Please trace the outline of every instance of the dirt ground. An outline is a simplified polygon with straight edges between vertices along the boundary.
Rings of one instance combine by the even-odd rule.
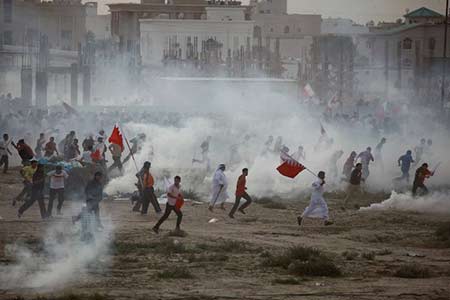
[[[72,280],[63,287],[42,288],[38,289],[18,288],[0,290],[0,299],[66,299],[290,299],[450,299],[450,249],[437,240],[435,232],[440,225],[450,221],[450,214],[439,215],[394,211],[374,211],[340,210],[342,199],[328,199],[334,225],[327,227],[315,220],[307,220],[301,230],[296,223],[296,217],[307,204],[307,198],[286,202],[286,209],[269,208],[257,203],[251,206],[245,216],[237,212],[235,220],[229,219],[226,213],[218,209],[213,213],[208,212],[206,205],[194,205],[187,203],[184,208],[183,230],[188,234],[184,237],[168,236],[175,224],[175,214],[162,226],[159,236],[150,230],[157,219],[157,215],[141,216],[131,212],[130,201],[105,201],[101,206],[103,216],[110,215],[115,228],[114,236],[108,256],[110,263],[94,264],[81,274],[74,272]],[[32,250],[39,251],[38,244],[47,227],[57,224],[68,226],[72,223],[69,213],[48,221],[40,221],[37,203],[19,220],[17,216],[17,208],[11,207],[11,198],[20,191],[21,182],[16,169],[6,175],[0,174],[0,268],[17,262],[5,249],[6,244],[27,243]],[[333,261],[343,274],[337,277],[293,275],[286,269],[263,265],[264,256],[268,253],[276,254],[293,246],[304,246],[317,248]],[[430,272],[425,278],[400,278],[396,271],[407,265],[421,266]],[[66,201],[64,212],[70,211],[70,207],[79,207],[80,203]],[[162,251],[160,246],[165,243],[177,246]],[[180,274],[174,275],[167,271],[175,269]],[[214,223],[207,223],[212,218],[219,219]]]

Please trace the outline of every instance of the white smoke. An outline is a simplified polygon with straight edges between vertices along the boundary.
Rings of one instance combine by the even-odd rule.
[[[369,207],[359,208],[363,211],[378,210],[392,210],[411,211],[425,213],[439,213],[437,214],[448,213],[450,210],[450,203],[449,199],[450,197],[449,193],[438,192],[434,192],[420,197],[413,197],[411,193],[404,193],[404,194],[393,191],[391,194],[390,198],[380,203],[371,204]]]
[[[344,154],[337,163],[338,178],[327,178],[328,188],[341,188],[340,182],[342,167],[351,151],[363,152],[369,145],[373,150],[383,135],[388,139],[383,151],[383,165],[378,161],[371,164],[371,174],[367,183],[370,191],[383,191],[388,192],[394,188],[393,179],[401,174],[396,160],[408,150],[414,150],[421,138],[433,138],[433,146],[420,163],[427,161],[432,168],[446,157],[446,150],[450,145],[450,140],[443,138],[447,131],[439,124],[431,122],[428,113],[410,110],[409,119],[421,120],[416,122],[405,120],[401,122],[401,131],[394,133],[385,133],[381,135],[370,134],[368,129],[359,124],[336,123],[331,124],[323,123],[329,137],[334,139],[333,145],[317,152],[315,146],[320,136],[320,126],[321,120],[320,109],[301,104],[298,99],[279,90],[270,83],[265,84],[262,89],[248,86],[249,90],[244,93],[237,87],[226,84],[213,83],[209,88],[212,98],[207,101],[201,101],[195,97],[195,89],[191,89],[190,93],[183,92],[175,86],[171,89],[161,89],[157,98],[168,99],[166,114],[172,111],[177,120],[176,124],[164,125],[139,121],[122,124],[124,131],[129,138],[143,132],[148,138],[141,152],[136,155],[137,168],[132,162],[125,165],[124,175],[112,180],[104,190],[109,194],[120,192],[132,192],[136,181],[135,174],[146,160],[151,160],[153,174],[157,180],[157,187],[162,188],[162,179],[166,170],[170,170],[170,176],[182,175],[183,186],[202,192],[209,191],[209,181],[195,181],[191,179],[204,167],[192,164],[192,158],[200,155],[200,143],[208,136],[212,136],[210,147],[210,155],[212,171],[206,175],[210,177],[218,164],[223,163],[229,165],[231,145],[239,145],[240,156],[250,156],[251,163],[245,160],[226,171],[229,181],[229,185],[232,189],[241,169],[247,167],[251,170],[248,179],[249,190],[252,194],[261,195],[303,191],[309,186],[314,178],[304,172],[293,180],[281,177],[275,170],[280,161],[277,155],[261,156],[268,135],[283,137],[283,144],[289,147],[291,155],[301,144],[305,149],[307,158],[304,164],[316,173],[321,170],[328,172],[330,168],[330,158],[335,151],[343,150]],[[445,178],[449,173],[450,161],[443,161],[437,178],[433,178],[433,185],[445,184]],[[251,137],[248,145],[244,145],[245,134]],[[200,112],[193,115],[187,112],[196,109]],[[151,147],[155,152],[154,158],[149,155]],[[409,173],[414,176],[414,165]],[[167,90],[170,97],[162,93]],[[180,100],[180,93],[184,99]]]
[[[58,222],[51,225],[45,234],[42,244],[38,243],[36,253],[30,247],[19,243],[5,245],[5,255],[12,258],[17,262],[0,268],[0,289],[15,289],[22,288],[45,289],[49,288],[53,290],[57,289],[61,289],[85,275],[89,266],[105,267],[109,264],[108,255],[109,244],[113,236],[113,227],[110,221],[103,219],[104,230],[100,232],[94,232],[94,239],[88,242],[80,240],[80,234],[78,226],[74,226],[70,223],[62,223]]]

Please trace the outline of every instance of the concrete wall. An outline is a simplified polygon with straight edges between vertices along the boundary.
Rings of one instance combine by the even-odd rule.
[[[197,48],[199,53],[202,48],[202,42],[212,38],[223,44],[222,53],[222,60],[226,59],[228,49],[232,50],[238,50],[242,46],[246,49],[248,39],[251,47],[251,43],[254,23],[251,21],[244,21],[228,22],[205,20],[141,20],[141,51],[142,61],[144,65],[161,64],[165,50],[169,49],[169,37],[172,38],[176,37],[177,42],[182,50],[182,59],[186,58],[188,38],[191,38],[191,44],[197,40]]]

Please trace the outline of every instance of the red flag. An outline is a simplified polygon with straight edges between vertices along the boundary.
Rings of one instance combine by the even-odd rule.
[[[304,96],[308,97],[312,97],[316,94],[315,93],[310,84],[308,82],[308,85],[307,83],[303,89],[303,92]]]
[[[277,168],[277,169],[281,175],[291,178],[295,178],[299,173],[306,169],[307,168],[295,160],[294,159],[290,159],[285,161]]]
[[[176,201],[175,207],[179,210],[182,208],[185,202],[183,196],[181,195],[180,194]]]
[[[119,131],[119,127],[116,125],[115,125],[111,135],[108,140],[110,144],[116,144],[120,146],[122,151],[124,150],[123,139],[121,132]]]
[[[101,149],[97,149],[95,152],[91,153],[91,157],[93,161],[100,161],[102,160],[102,156],[100,150]]]

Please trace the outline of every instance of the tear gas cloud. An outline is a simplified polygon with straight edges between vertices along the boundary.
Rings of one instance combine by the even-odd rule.
[[[425,213],[447,214],[450,209],[450,203],[448,200],[450,196],[447,192],[441,192],[439,191],[431,193],[421,197],[414,197],[409,193],[398,193],[393,191],[389,199],[386,200],[381,203],[372,204],[368,207],[361,208],[360,210],[364,211],[377,210],[393,210],[391,209],[406,211],[411,211]]]
[[[30,249],[29,245],[19,243],[19,241],[14,244],[9,244],[5,246],[5,254],[14,259],[15,263],[0,267],[0,289],[17,289],[54,290],[63,289],[66,285],[81,279],[87,275],[89,269],[104,270],[108,268],[109,264],[109,255],[110,242],[113,238],[113,225],[110,219],[106,216],[102,216],[102,220],[104,227],[103,231],[97,233],[93,228],[94,239],[90,241],[83,241],[80,239],[81,235],[80,228],[69,223],[63,223],[57,222],[52,224],[45,232],[42,244],[38,243],[36,252]],[[74,214],[80,212],[73,210]]]
[[[409,149],[414,151],[421,138],[433,139],[433,144],[420,163],[428,162],[431,168],[442,162],[436,175],[429,180],[429,186],[446,184],[450,165],[445,150],[450,144],[447,130],[433,120],[431,113],[423,108],[408,105],[407,117],[400,121],[400,129],[397,133],[373,134],[366,124],[359,123],[349,124],[345,122],[323,122],[320,108],[302,103],[296,98],[297,94],[279,88],[281,84],[268,81],[261,85],[224,83],[219,81],[205,82],[201,86],[189,85],[183,82],[180,89],[178,81],[171,84],[169,88],[158,89],[156,99],[165,99],[165,109],[177,117],[177,126],[130,122],[121,125],[126,136],[133,136],[141,132],[145,133],[148,138],[141,152],[135,156],[139,169],[145,160],[151,160],[155,177],[182,175],[184,187],[208,194],[211,174],[220,162],[228,164],[232,145],[237,145],[240,161],[226,171],[232,189],[241,169],[246,166],[251,170],[248,179],[249,192],[257,196],[302,192],[306,190],[314,178],[306,171],[293,180],[282,177],[277,173],[276,168],[281,162],[277,154],[262,155],[264,144],[269,135],[283,137],[283,144],[290,148],[290,154],[296,151],[298,146],[302,145],[306,152],[306,161],[301,162],[316,173],[320,170],[329,171],[331,167],[330,158],[335,151],[343,150],[344,154],[337,163],[339,178],[328,178],[328,189],[341,189],[345,187],[340,181],[342,166],[351,151],[362,152],[369,146],[374,150],[381,137],[386,137],[387,141],[382,153],[382,160],[371,164],[371,173],[366,187],[371,191],[391,191],[394,186],[392,179],[402,174],[396,160]],[[212,170],[207,175],[205,182],[194,181],[195,169],[200,172],[205,166],[192,164],[192,158],[200,156],[200,145],[207,136],[212,136],[209,154]],[[124,175],[111,181],[105,190],[109,193],[122,192],[131,192],[134,188],[136,168],[132,163],[126,165]],[[316,151],[315,146],[320,137],[321,122],[334,142],[332,146]],[[349,107],[345,113],[353,113],[354,107]],[[414,176],[415,167],[411,167],[410,176]],[[154,157],[149,156],[150,149],[154,149]],[[161,109],[160,103],[156,101],[155,106]],[[157,187],[163,188],[162,180]],[[244,141],[247,134],[251,139]],[[189,114],[194,110],[197,114]]]

